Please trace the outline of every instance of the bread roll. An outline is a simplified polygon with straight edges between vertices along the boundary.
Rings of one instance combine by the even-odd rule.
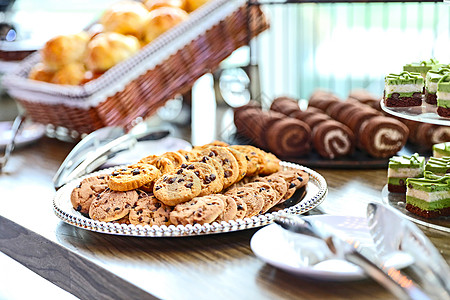
[[[138,37],[147,18],[148,14],[148,10],[142,3],[134,1],[124,1],[113,5],[106,10],[101,17],[100,22],[103,26],[103,30],[106,32],[115,32],[126,35],[133,35]]]
[[[95,72],[103,72],[120,62],[131,56],[139,50],[140,46],[139,41],[136,37],[129,35],[126,36],[115,32],[107,32],[105,33],[101,33],[95,36],[88,44],[86,54],[86,60],[85,62],[88,69]]]
[[[34,80],[47,82],[51,82],[51,80],[54,75],[54,71],[51,70],[46,66],[42,63],[38,63],[31,69],[28,78]]]
[[[191,12],[195,10],[207,2],[209,1],[207,0],[185,0],[187,1],[187,5],[186,5],[188,13],[189,12]]]
[[[41,52],[42,60],[48,69],[56,71],[66,65],[75,62],[82,62],[85,52],[86,46],[89,40],[89,35],[85,32],[80,32],[82,33],[67,35],[60,35],[53,38],[48,41],[44,46]]]
[[[186,10],[186,1],[184,0],[147,0],[143,2],[145,3],[144,4],[149,11],[155,10],[155,9],[163,7],[172,7],[179,8],[185,10]]]
[[[161,7],[150,12],[147,20],[144,26],[142,35],[144,43],[150,43],[160,35],[178,24],[188,18],[188,14],[183,10],[178,8],[170,7]]]
[[[55,73],[51,80],[52,83],[59,84],[73,85],[77,85],[81,84],[84,79],[86,69],[82,63],[71,63],[63,67]]]

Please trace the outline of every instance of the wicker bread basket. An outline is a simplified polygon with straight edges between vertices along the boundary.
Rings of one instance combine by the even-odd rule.
[[[217,68],[222,60],[228,56],[236,49],[247,44],[251,38],[268,28],[267,20],[258,6],[248,6],[245,0],[212,0],[192,13],[188,19],[162,35],[145,47],[134,56],[115,66],[97,79],[91,81],[82,86],[65,86],[36,81],[27,79],[29,71],[40,59],[40,53],[36,53],[25,59],[16,71],[4,77],[3,84],[9,94],[24,107],[29,117],[36,122],[62,127],[80,134],[88,133],[100,128],[111,125],[129,127],[136,118],[150,116],[162,105],[177,94],[187,92],[196,80],[204,74]]]

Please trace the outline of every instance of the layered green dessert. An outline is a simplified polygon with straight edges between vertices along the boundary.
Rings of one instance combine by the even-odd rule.
[[[439,176],[425,170],[423,178],[408,178],[406,181],[407,186],[406,199],[406,209],[413,213],[426,218],[432,218],[450,215],[450,175],[443,176]]]
[[[440,107],[446,108],[450,108],[450,73],[447,73],[440,78],[437,85],[437,93],[436,91],[437,99],[437,106]]]
[[[395,156],[390,158],[388,166],[388,188],[389,192],[402,193],[406,192],[406,179],[409,178],[422,177],[424,170],[425,158],[417,153],[410,156]]]
[[[428,93],[432,94],[436,94],[437,90],[438,81],[446,74],[450,72],[450,68],[441,68],[437,70],[431,70],[427,73],[425,81],[425,88]]]
[[[446,142],[444,143],[434,144],[432,148],[433,148],[433,157],[438,158],[446,157],[446,156],[450,157],[450,142]]]
[[[438,175],[442,176],[449,172],[450,172],[450,157],[443,157],[437,158],[435,157],[431,157],[427,162],[425,166],[425,171],[428,171],[436,175]]]
[[[429,61],[414,62],[410,64],[405,64],[407,65],[403,66],[403,70],[409,72],[414,72],[419,73],[424,77],[426,76],[427,72],[431,70],[432,69],[436,69],[440,67],[441,66],[438,61],[434,59],[427,60]]]
[[[395,93],[399,94],[398,97],[412,97],[414,93],[422,93],[424,85],[424,80],[420,73],[408,72],[403,72],[399,74],[390,74],[385,77],[385,97],[390,98]]]

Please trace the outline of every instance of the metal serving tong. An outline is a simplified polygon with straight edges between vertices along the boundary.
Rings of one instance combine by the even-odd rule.
[[[439,252],[430,241],[415,224],[407,220],[398,212],[386,206],[376,203],[368,203],[367,212],[368,225],[379,256],[384,256],[393,253],[402,253],[409,256],[413,262],[406,271],[411,272],[419,283],[431,298],[443,300],[450,299],[450,268]]]
[[[151,127],[146,122],[142,122],[132,128],[127,134],[123,127],[107,127],[96,130],[81,140],[72,150],[58,169],[53,179],[55,189],[58,189],[66,183],[76,178],[91,172],[95,170],[109,159],[123,151],[129,150],[136,145],[137,141],[150,140],[156,140],[161,139],[169,135],[170,131],[165,129],[157,130]]]
[[[359,248],[359,242],[355,240],[344,240],[335,235],[326,225],[320,222],[313,222],[303,219],[299,216],[287,215],[279,215],[275,217],[274,222],[283,228],[289,231],[310,236],[324,241],[331,252],[337,257],[342,258],[362,268],[366,274],[383,286],[400,299],[431,299],[410,280],[399,271],[387,273],[378,265],[361,252]]]
[[[10,141],[6,146],[4,154],[0,159],[0,172],[1,174],[8,161],[15,147],[16,139],[19,132],[26,119],[26,117],[24,113],[20,113],[15,119],[11,128],[12,136]]]

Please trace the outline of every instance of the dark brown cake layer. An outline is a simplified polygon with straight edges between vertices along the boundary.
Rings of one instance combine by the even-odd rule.
[[[422,102],[421,95],[423,94],[419,93],[414,93],[412,97],[399,97],[397,93],[393,93],[392,97],[386,98],[384,98],[384,104],[388,107],[402,107],[417,106],[421,106]]]
[[[431,210],[433,211],[427,210],[423,210],[417,207],[407,203],[406,208],[407,210],[412,213],[427,219],[434,218],[442,217],[446,216],[450,216],[450,207],[445,208],[438,210]]]
[[[437,104],[437,98],[436,94],[429,94],[428,91],[425,91],[425,101],[426,103],[434,105]]]
[[[388,184],[388,191],[394,193],[406,193],[406,185],[400,185]]]
[[[439,116],[444,117],[450,117],[450,108],[446,108],[438,106],[437,108],[437,112]]]

